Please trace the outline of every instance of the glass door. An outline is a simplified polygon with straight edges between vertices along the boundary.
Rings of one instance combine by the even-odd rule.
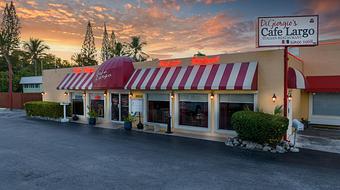
[[[129,110],[129,95],[127,94],[120,94],[121,98],[120,100],[121,110],[121,121],[122,121],[128,116]]]
[[[115,121],[119,121],[119,94],[111,94],[111,119]]]
[[[123,94],[113,93],[115,94],[111,94],[111,119],[114,121],[122,121],[128,116],[129,110],[129,95],[127,94]]]

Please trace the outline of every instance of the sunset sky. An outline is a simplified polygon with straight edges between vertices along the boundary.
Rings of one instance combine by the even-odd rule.
[[[22,40],[26,40],[32,37],[43,39],[51,48],[50,52],[64,59],[70,60],[71,55],[80,50],[87,21],[92,21],[96,40],[97,52],[100,52],[103,25],[106,21],[109,31],[114,30],[120,41],[124,42],[128,41],[130,36],[139,35],[148,43],[144,51],[153,57],[162,59],[192,56],[195,52],[200,51],[206,54],[215,54],[250,50],[255,48],[255,28],[256,18],[260,16],[320,14],[320,40],[340,38],[340,1],[333,0],[212,0],[123,0],[23,0],[14,0],[21,23]],[[0,7],[2,11],[7,0],[0,0]]]

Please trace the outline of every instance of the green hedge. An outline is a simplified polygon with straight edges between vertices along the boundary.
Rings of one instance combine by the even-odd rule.
[[[238,134],[239,138],[250,141],[262,144],[267,143],[273,145],[275,145],[279,143],[286,132],[288,128],[288,119],[284,117],[275,115],[268,114],[260,112],[244,111],[240,111],[232,114],[232,125],[235,130]]]
[[[27,116],[38,116],[50,118],[62,118],[63,116],[63,106],[56,102],[40,101],[31,101],[33,102],[28,102],[24,104]],[[70,106],[67,106],[67,110],[68,114],[66,115],[70,115]]]

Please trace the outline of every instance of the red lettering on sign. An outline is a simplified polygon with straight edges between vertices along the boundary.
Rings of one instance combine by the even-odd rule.
[[[159,66],[162,67],[175,67],[181,64],[181,60],[161,60],[163,61],[159,61]]]
[[[85,73],[91,73],[95,71],[95,69],[90,67],[85,67],[83,68],[79,67],[75,67],[77,68],[73,68],[73,73],[77,74],[80,73],[84,72]]]
[[[84,69],[85,74],[86,73],[90,73],[94,72],[94,68],[86,67]]]
[[[219,62],[220,60],[220,56],[208,57],[203,56],[201,57],[193,57],[191,62],[193,66],[194,65],[199,65],[214,64]]]
[[[77,74],[82,72],[82,69],[80,68],[73,68],[73,73],[76,73]]]

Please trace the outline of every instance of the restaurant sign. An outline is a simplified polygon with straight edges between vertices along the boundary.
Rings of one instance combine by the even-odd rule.
[[[266,47],[289,46],[314,46],[318,45],[319,19],[318,15],[313,15],[309,16],[294,16],[272,17],[258,17],[257,44],[258,47]]]

